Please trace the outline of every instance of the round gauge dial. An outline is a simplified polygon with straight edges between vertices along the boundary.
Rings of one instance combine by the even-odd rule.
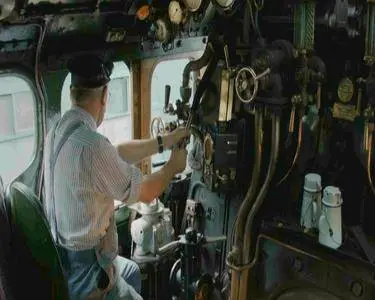
[[[156,39],[160,41],[161,42],[166,42],[170,39],[171,33],[168,25],[166,21],[162,19],[158,19],[155,24],[156,28],[156,32],[155,33]]]
[[[232,6],[235,0],[213,0],[216,1],[217,5],[219,5],[219,6],[224,8],[228,8]]]
[[[0,11],[0,20],[2,20],[10,16],[12,12],[15,8],[16,4],[16,1],[14,0],[1,0]]]
[[[168,10],[169,17],[171,22],[178,25],[183,21],[184,14],[180,4],[178,1],[174,1],[174,0],[170,2]]]
[[[184,3],[189,11],[191,12],[195,12],[196,11],[201,7],[202,3],[203,0],[184,0]]]
[[[348,103],[352,98],[354,94],[354,85],[352,81],[348,78],[344,78],[340,81],[338,89],[338,96],[341,102],[346,103]]]

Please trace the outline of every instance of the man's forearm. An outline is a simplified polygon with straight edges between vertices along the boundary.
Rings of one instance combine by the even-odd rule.
[[[135,140],[117,145],[116,147],[119,154],[122,159],[130,163],[137,163],[142,160],[154,154],[158,153],[159,145],[157,139],[146,139],[144,140]],[[173,145],[173,139],[171,135],[166,135],[162,137],[164,146],[164,148],[171,148]]]
[[[167,187],[170,181],[172,180],[175,173],[173,166],[168,162],[165,166],[158,171],[144,178],[143,183],[142,181],[141,187],[139,201],[147,203],[151,202],[154,199],[162,194],[162,193]]]

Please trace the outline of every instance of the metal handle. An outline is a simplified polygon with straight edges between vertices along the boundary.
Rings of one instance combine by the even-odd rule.
[[[158,253],[163,253],[168,252],[174,249],[180,245],[180,240],[176,240],[178,241],[173,241],[163,246],[158,249]]]
[[[165,101],[164,110],[166,113],[169,109],[170,97],[171,90],[171,86],[170,85],[166,85],[165,88]]]
[[[205,237],[205,240],[207,244],[209,243],[213,243],[225,241],[227,240],[227,237],[225,236],[219,236],[215,237]]]
[[[164,161],[162,162],[152,163],[152,167],[154,168],[162,166],[166,164],[166,161]]]

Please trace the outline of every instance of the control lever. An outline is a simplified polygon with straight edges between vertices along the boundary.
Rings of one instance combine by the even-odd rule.
[[[162,166],[166,164],[166,161],[161,161],[163,162],[152,163],[152,167],[154,168]]]
[[[226,64],[228,70],[230,70],[230,65],[229,52],[228,45],[225,45],[224,48],[224,52]]]
[[[227,236],[206,237],[201,234],[196,232],[194,228],[188,228],[186,231],[187,234],[180,235],[178,240],[170,242],[162,247],[159,248],[159,253],[164,253],[171,250],[175,248],[179,245],[190,244],[199,244],[203,245],[208,244],[225,241],[227,240]]]
[[[171,87],[170,85],[166,85],[165,88],[165,98],[164,113],[173,113],[174,111],[173,106],[174,105],[170,104],[170,99]]]

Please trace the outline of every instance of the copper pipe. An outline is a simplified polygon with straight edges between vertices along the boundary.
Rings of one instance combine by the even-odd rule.
[[[297,146],[293,161],[291,166],[287,172],[277,184],[277,186],[279,185],[286,180],[292,171],[295,165],[300,154],[301,147],[302,143],[303,123],[303,115],[302,113],[299,119],[298,130],[298,135]]]
[[[255,217],[259,209],[263,203],[270,186],[272,180],[275,172],[279,154],[280,134],[280,116],[273,113],[272,118],[272,142],[271,147],[270,160],[266,177],[265,181],[259,193],[253,206],[251,207],[249,215],[247,218],[245,228],[245,237],[243,249],[243,260],[246,264],[250,263],[252,254],[251,253],[251,247],[253,231],[253,225]],[[249,270],[247,269],[243,271],[241,278],[239,294],[239,299],[249,299],[248,290],[248,286]]]
[[[369,139],[370,133],[369,128],[370,124],[369,124],[368,120],[365,120],[364,128],[363,145],[363,150],[366,152],[370,151],[369,150]]]
[[[262,156],[263,126],[263,114],[261,109],[255,109],[255,121],[254,119],[255,126],[255,146],[254,165],[252,173],[252,177],[249,189],[240,207],[235,224],[235,234],[233,246],[233,249],[229,255],[233,255],[234,259],[237,261],[242,261],[242,255],[241,250],[243,243],[243,237],[244,235],[246,218],[248,214],[254,199],[257,189],[259,181],[260,172]],[[240,275],[236,271],[232,273],[231,290],[231,300],[238,299],[238,289],[240,282]],[[227,263],[229,267],[232,265]]]
[[[289,127],[288,132],[290,134],[294,132],[295,115],[296,109],[296,105],[293,105],[291,112],[289,123]]]
[[[372,179],[371,170],[372,164],[373,146],[373,140],[374,132],[372,129],[369,133],[368,140],[368,151],[367,168],[367,172],[369,183],[369,184],[374,195],[375,195],[375,187]],[[371,124],[372,126],[373,128],[374,124]]]

